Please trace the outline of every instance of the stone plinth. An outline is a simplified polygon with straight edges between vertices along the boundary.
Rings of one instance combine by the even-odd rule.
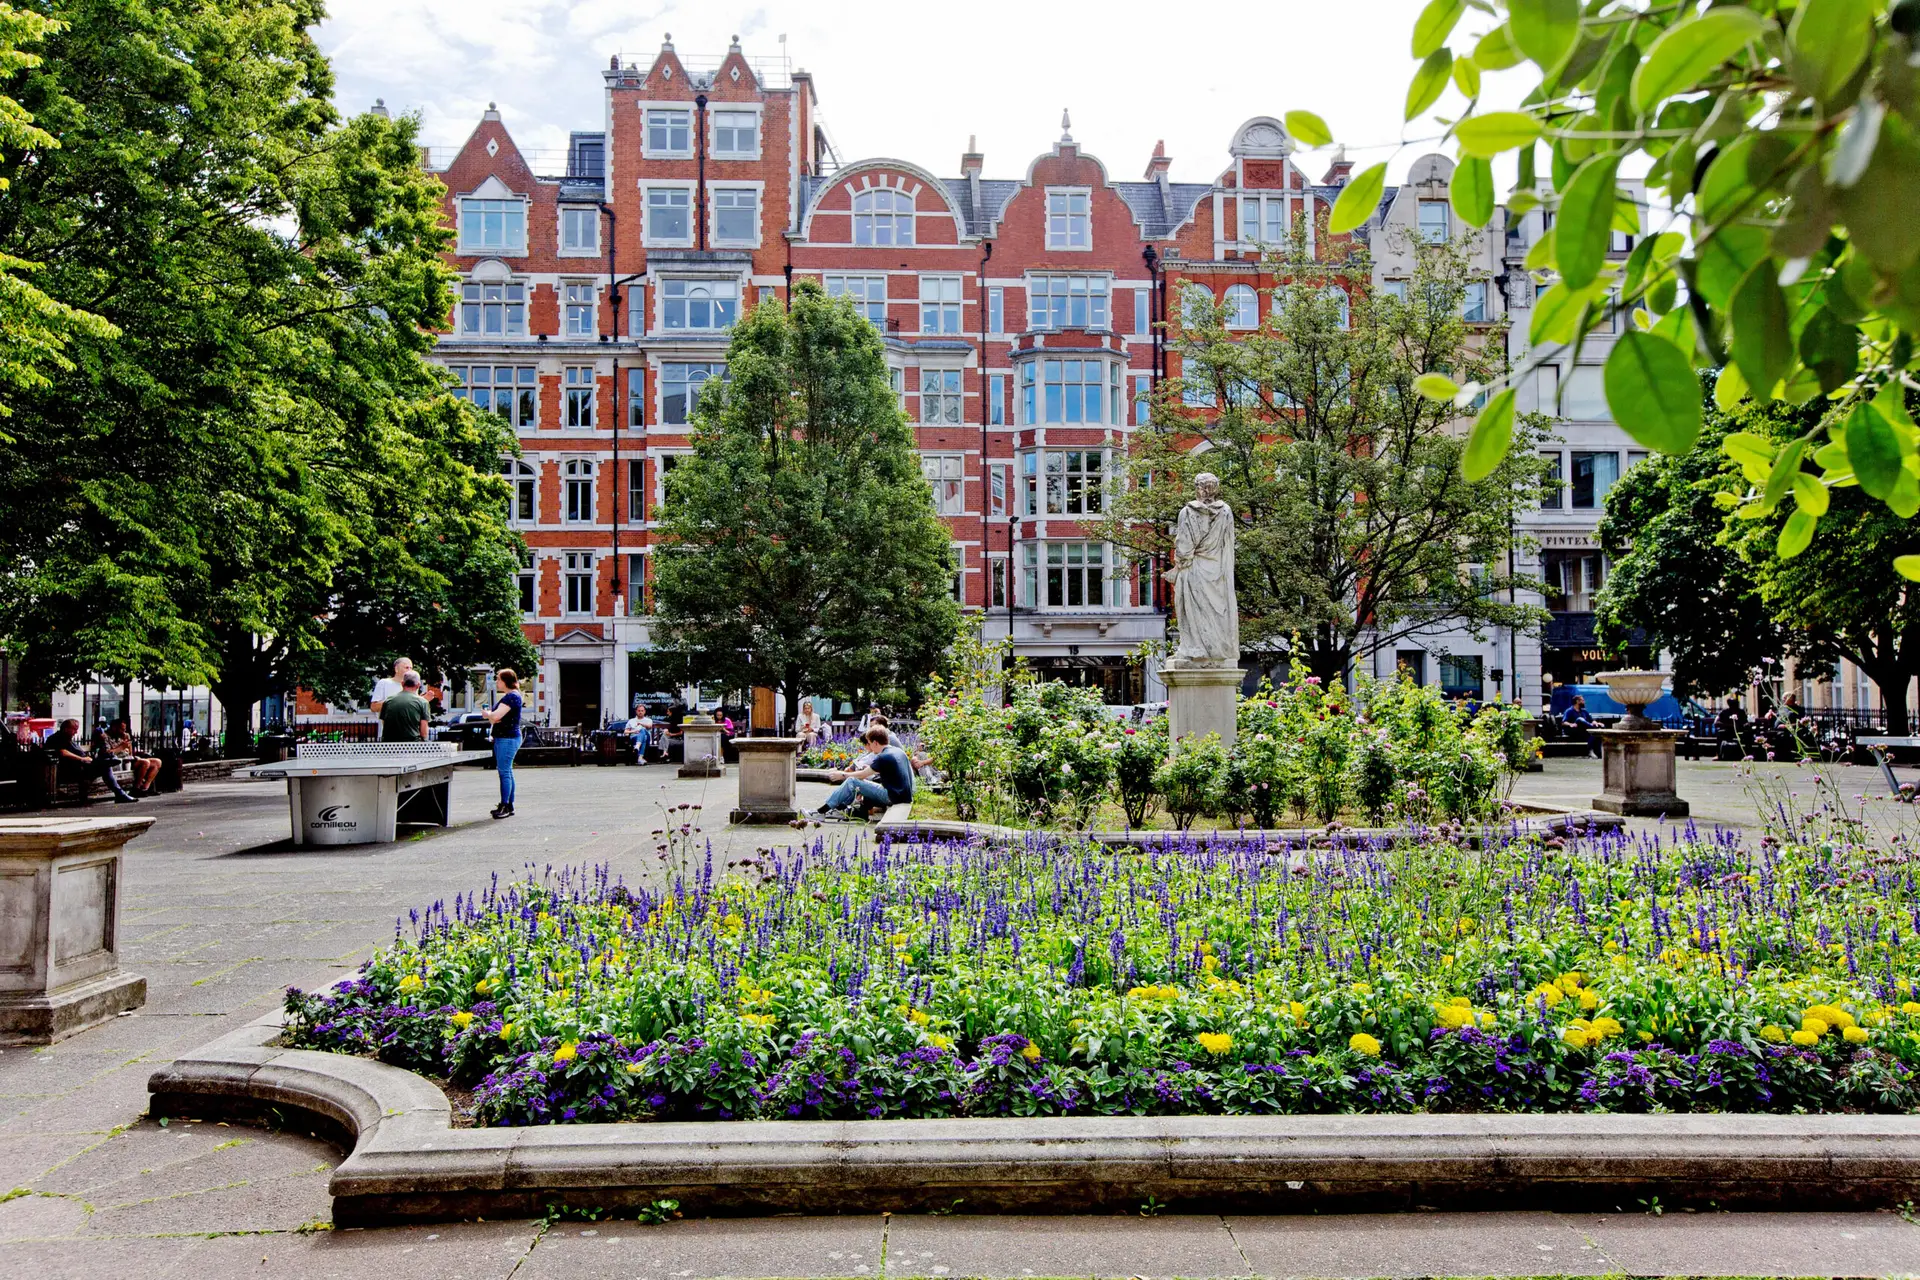
[[[716,777],[724,775],[723,726],[709,716],[687,716],[682,724],[683,744],[683,762],[677,774],[681,777]]]
[[[1231,748],[1235,741],[1237,701],[1244,674],[1238,667],[1188,667],[1169,665],[1162,669],[1160,676],[1168,691],[1169,728],[1172,740],[1215,733],[1226,747]]]
[[[803,741],[798,738],[757,737],[738,740],[736,746],[738,753],[738,802],[730,817],[733,823],[767,824],[788,822],[800,816],[794,801],[797,759]]]
[[[1686,735],[1683,731],[1659,729],[1590,729],[1590,734],[1601,742],[1603,758],[1603,793],[1592,800],[1597,809],[1625,816],[1660,817],[1684,817],[1690,813],[1688,803],[1677,796],[1675,743]]]
[[[152,825],[152,818],[36,818],[0,820],[0,1043],[39,1044],[57,1041],[145,1003],[146,979],[119,971],[117,948],[124,845]]]

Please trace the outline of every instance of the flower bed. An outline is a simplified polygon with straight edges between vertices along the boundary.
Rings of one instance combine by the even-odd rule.
[[[1482,851],[1413,834],[1395,846],[1347,845],[1310,857],[1239,843],[1121,856],[1035,837],[1018,845],[966,841],[809,848],[696,875],[671,893],[624,888],[602,871],[572,870],[435,905],[349,984],[322,994],[288,993],[289,1044],[378,1057],[474,1088],[478,1122],[507,1125],[602,1120],[1505,1110],[1911,1111],[1919,1098],[1920,1010],[1911,993],[1920,929],[1912,856],[1832,843],[1742,845],[1730,834],[1684,842],[1490,840]]]

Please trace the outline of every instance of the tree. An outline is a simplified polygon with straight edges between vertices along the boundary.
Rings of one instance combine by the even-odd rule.
[[[1171,342],[1182,358],[1182,379],[1164,384],[1125,464],[1129,481],[1109,504],[1103,535],[1143,560],[1170,554],[1170,526],[1200,470],[1214,471],[1239,520],[1236,565],[1243,647],[1273,663],[1295,646],[1313,674],[1330,681],[1342,677],[1356,659],[1393,646],[1410,633],[1436,627],[1537,626],[1542,611],[1498,598],[1511,587],[1530,585],[1505,573],[1513,514],[1537,499],[1545,469],[1532,449],[1505,460],[1487,477],[1469,482],[1459,470],[1462,441],[1451,428],[1458,411],[1414,393],[1420,377],[1445,371],[1481,383],[1496,377],[1499,340],[1478,340],[1461,318],[1466,264],[1453,246],[1424,248],[1405,300],[1344,287],[1370,278],[1364,255],[1333,262],[1314,260],[1299,237],[1265,267],[1286,281],[1266,322],[1253,332],[1229,331],[1226,312],[1199,289],[1185,300]]]
[[[1467,98],[1464,111],[1449,103],[1442,123],[1461,151],[1453,204],[1469,222],[1484,226],[1493,215],[1492,158],[1517,151],[1518,181],[1508,205],[1517,214],[1545,204],[1556,212],[1552,234],[1539,242],[1527,267],[1557,279],[1534,310],[1532,344],[1544,357],[1623,315],[1631,321],[1607,359],[1604,386],[1614,418],[1648,448],[1676,454],[1694,446],[1705,419],[1695,368],[1726,367],[1714,394],[1723,409],[1745,398],[1817,407],[1805,429],[1754,462],[1744,497],[1759,515],[1792,503],[1775,536],[1783,560],[1804,553],[1830,504],[1824,492],[1855,485],[1905,521],[1920,511],[1920,436],[1901,395],[1920,369],[1920,237],[1913,233],[1920,167],[1920,0],[1761,0],[1707,7],[1556,0],[1429,0],[1413,27],[1412,56],[1421,60],[1406,97],[1409,122],[1438,103],[1452,82]],[[1614,267],[1605,253],[1616,227],[1641,236],[1640,216],[1617,186],[1622,165],[1641,162],[1660,204],[1630,257]],[[1540,79],[1517,111],[1478,111],[1481,74],[1532,62]],[[1385,180],[1385,161],[1355,176],[1330,216],[1336,234],[1370,215]],[[1477,420],[1470,460],[1486,460],[1505,448],[1513,417],[1511,389],[1496,394]],[[1310,143],[1331,140],[1319,116],[1295,111],[1288,125]],[[1468,8],[1491,19],[1483,32],[1453,39]],[[1897,571],[1920,580],[1920,557],[1905,557]],[[1550,187],[1538,171],[1540,144],[1548,148]]]
[[[874,328],[844,300],[829,301],[814,282],[800,281],[793,290],[790,315],[771,302],[758,307],[733,330],[725,383],[708,382],[694,414],[694,452],[673,470],[660,517],[662,540],[653,558],[653,601],[660,637],[686,656],[699,676],[780,689],[792,714],[801,694],[875,687],[885,680],[913,686],[933,671],[958,630],[950,535],[937,515]]]
[[[370,114],[343,121],[330,103],[331,72],[308,32],[318,8],[260,0],[201,7],[177,0],[68,0],[41,65],[18,72],[19,103],[61,144],[6,159],[0,240],[41,265],[36,280],[52,299],[108,320],[119,332],[71,335],[71,365],[21,393],[7,428],[16,438],[0,482],[9,520],[1,531],[0,613],[11,644],[42,679],[71,679],[92,670],[183,685],[204,680],[238,721],[256,700],[307,678],[340,688],[343,667],[366,669],[399,647],[460,660],[523,661],[532,655],[517,626],[499,456],[513,449],[511,430],[448,394],[446,376],[426,359],[453,303],[438,183],[419,166],[414,121]]]
[[[1770,615],[1746,559],[1721,537],[1728,515],[1719,498],[1738,478],[1716,446],[1728,428],[1724,421],[1709,421],[1700,448],[1680,455],[1654,455],[1629,471],[1609,492],[1598,534],[1613,569],[1595,605],[1595,631],[1602,647],[1615,653],[1624,649],[1634,629],[1644,629],[1648,643],[1670,655],[1675,693],[1683,698],[1735,691],[1750,683],[1763,660],[1783,657],[1792,636]]]

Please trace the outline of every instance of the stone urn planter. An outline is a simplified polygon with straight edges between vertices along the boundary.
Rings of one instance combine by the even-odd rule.
[[[1624,670],[1601,673],[1596,677],[1627,710],[1627,715],[1616,728],[1590,731],[1602,746],[1603,792],[1592,801],[1597,809],[1627,816],[1684,817],[1690,813],[1689,803],[1677,796],[1675,745],[1685,731],[1667,730],[1645,716],[1645,708],[1661,696],[1667,673],[1655,671]]]

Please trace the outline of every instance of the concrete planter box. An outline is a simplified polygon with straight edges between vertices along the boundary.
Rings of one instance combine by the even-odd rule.
[[[146,979],[119,970],[118,951],[123,846],[151,826],[153,818],[75,818],[15,818],[0,822],[0,1044],[43,1044],[62,1039],[146,1002]]]
[[[798,1121],[567,1125],[495,1129],[451,1129],[449,1103],[432,1081],[367,1059],[271,1047],[281,1028],[277,1013],[173,1062],[150,1077],[154,1115],[250,1116],[272,1107],[301,1109],[332,1121],[352,1149],[330,1181],[337,1225],[541,1215],[552,1203],[625,1209],[672,1197],[690,1214],[801,1211],[927,1211],[964,1198],[968,1212],[1134,1210],[1151,1195],[1177,1208],[1299,1212],[1432,1208],[1613,1208],[1657,1195],[1665,1206],[1882,1208],[1912,1198],[1920,1187],[1920,1117],[1720,1115],[1472,1115],[1072,1118],[816,1122]]]
[[[802,740],[798,738],[759,737],[739,739],[734,743],[739,755],[737,771],[738,802],[729,819],[734,823],[763,824],[787,823],[800,816],[795,801],[796,765]]]

